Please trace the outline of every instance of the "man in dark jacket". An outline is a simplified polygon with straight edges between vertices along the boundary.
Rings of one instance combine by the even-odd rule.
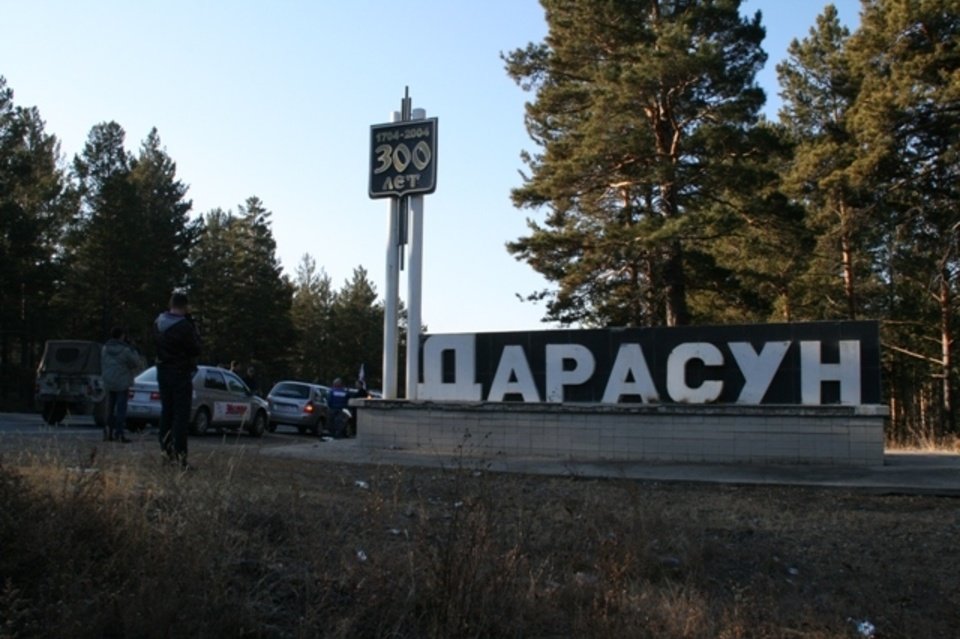
[[[184,293],[176,292],[170,298],[170,309],[162,313],[156,318],[154,327],[157,355],[157,376],[161,402],[161,416],[159,434],[161,448],[169,461],[178,463],[183,470],[191,468],[187,462],[187,433],[190,417],[193,388],[192,380],[197,368],[197,359],[202,351],[200,337],[188,311],[188,298]]]
[[[333,438],[341,438],[347,436],[347,416],[343,411],[347,408],[350,397],[350,393],[343,385],[341,378],[336,378],[327,395],[327,403],[329,427]]]

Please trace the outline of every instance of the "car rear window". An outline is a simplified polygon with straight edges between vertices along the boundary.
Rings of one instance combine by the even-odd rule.
[[[302,399],[308,398],[310,394],[310,387],[302,384],[287,384],[279,384],[272,390],[270,394],[275,396]]]
[[[157,383],[157,371],[156,367],[150,367],[141,373],[136,377],[134,381],[140,383]]]
[[[75,347],[67,347],[65,348],[59,348],[54,354],[54,358],[58,363],[67,364],[72,363],[78,359],[80,355],[80,349]]]

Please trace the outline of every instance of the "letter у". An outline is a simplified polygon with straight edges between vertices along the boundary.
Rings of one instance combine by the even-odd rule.
[[[428,400],[447,400],[480,401],[482,397],[482,385],[475,382],[476,372],[475,334],[442,334],[427,336],[423,344],[423,376],[424,382],[418,385],[418,398]],[[444,383],[442,365],[443,353],[447,351],[453,351],[455,360],[454,381],[450,383]]]
[[[790,345],[789,341],[769,342],[764,344],[759,355],[755,352],[751,344],[746,342],[732,342],[728,345],[734,357],[745,380],[745,383],[737,400],[741,404],[760,404],[764,397]]]

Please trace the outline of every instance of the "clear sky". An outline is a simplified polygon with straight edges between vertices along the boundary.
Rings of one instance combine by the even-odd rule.
[[[278,257],[292,278],[303,254],[311,254],[339,289],[358,265],[366,268],[381,297],[384,292],[388,201],[368,199],[370,125],[388,122],[408,86],[414,105],[439,119],[437,191],[426,197],[422,320],[431,333],[525,330],[551,327],[540,322],[544,308],[517,298],[548,285],[537,273],[505,252],[505,243],[527,233],[525,219],[538,213],[514,209],[508,194],[520,184],[521,150],[534,150],[523,124],[524,103],[531,98],[506,75],[499,55],[546,36],[542,7],[534,0],[409,0],[405,2],[308,0],[0,0],[0,69],[19,106],[37,106],[49,132],[59,137],[65,161],[81,151],[92,126],[113,119],[127,131],[127,149],[135,153],[151,128],[156,127],[199,216],[215,207],[232,210],[255,194],[271,212]],[[778,104],[775,67],[793,38],[805,38],[826,0],[744,0],[743,13],[762,12],[769,60],[758,80],[768,94],[767,115],[774,118]],[[858,0],[836,0],[841,21],[854,31],[860,17]],[[401,297],[406,298],[406,271],[400,282]]]

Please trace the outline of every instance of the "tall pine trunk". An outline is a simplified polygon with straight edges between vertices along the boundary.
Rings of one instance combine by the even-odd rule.
[[[949,433],[956,433],[956,422],[953,405],[952,362],[952,335],[951,322],[952,318],[951,305],[952,296],[950,292],[949,271],[944,268],[941,272],[938,300],[940,307],[941,357],[943,424],[945,431]]]
[[[841,238],[842,268],[844,291],[847,307],[848,319],[855,320],[857,316],[857,307],[854,284],[853,261],[853,251],[851,235],[853,224],[848,215],[848,209],[845,199],[841,196],[838,207],[840,216]]]
[[[689,324],[689,314],[686,301],[686,290],[683,266],[682,246],[679,240],[675,240],[670,243],[666,257],[666,262],[663,270],[666,298],[666,326],[680,326]]]

